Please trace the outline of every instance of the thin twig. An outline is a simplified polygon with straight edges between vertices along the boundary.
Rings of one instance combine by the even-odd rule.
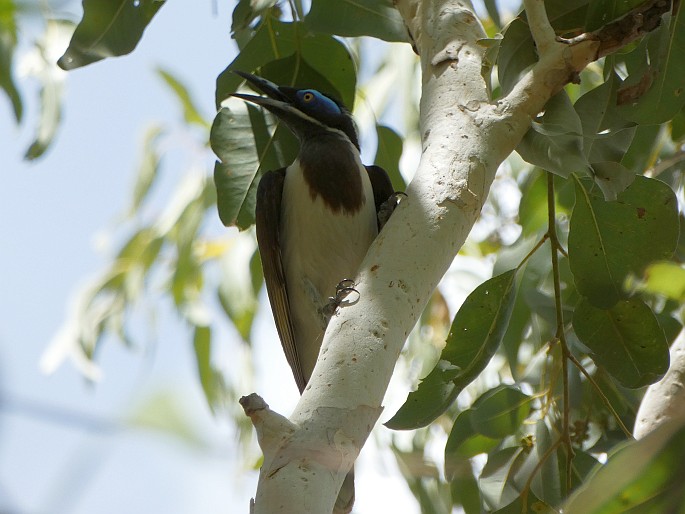
[[[619,415],[612,405],[608,398],[601,389],[595,380],[584,367],[581,362],[576,359],[576,357],[569,353],[568,357],[571,361],[587,379],[599,396],[603,404],[604,404],[614,417],[617,423],[626,436],[632,440],[633,436],[629,429],[624,424]]]
[[[567,357],[570,353],[565,337],[563,317],[558,250],[560,246],[556,231],[555,195],[553,174],[547,172],[548,194],[548,230],[551,246],[552,271],[554,285],[556,318],[557,322],[556,337],[562,348],[562,367],[563,403],[562,431],[561,438],[567,450],[566,471],[566,485],[567,491],[571,491],[571,471],[574,452],[570,435],[570,399]]]

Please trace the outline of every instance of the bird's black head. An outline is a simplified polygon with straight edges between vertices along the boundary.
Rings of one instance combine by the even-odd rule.
[[[286,86],[278,86],[267,80],[244,72],[236,71],[234,72],[250,83],[254,88],[268,96],[266,97],[236,93],[231,95],[256,104],[267,109],[285,123],[300,140],[305,140],[332,131],[339,131],[345,134],[355,147],[359,148],[358,138],[355,126],[350,113],[341,102],[314,89],[298,89]]]

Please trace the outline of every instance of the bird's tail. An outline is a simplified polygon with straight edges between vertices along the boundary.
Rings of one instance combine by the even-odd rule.
[[[333,510],[333,514],[349,514],[351,511],[355,500],[354,477],[354,467],[345,478],[338,496]]]

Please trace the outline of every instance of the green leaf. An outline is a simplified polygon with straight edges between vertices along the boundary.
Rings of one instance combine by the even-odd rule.
[[[533,443],[515,477],[517,483],[522,490],[529,482],[531,491],[540,499],[550,505],[557,505],[562,498],[559,464],[556,452],[548,453],[554,444],[557,436],[553,434],[544,419],[536,421]]]
[[[518,221],[522,228],[523,235],[527,237],[535,234],[542,229],[547,227],[548,219],[548,207],[547,196],[548,192],[547,177],[545,173],[535,169],[527,178],[521,189],[522,194],[519,209]]]
[[[645,266],[655,260],[669,259],[676,247],[679,229],[676,198],[672,190],[665,184],[659,181],[638,176],[630,186],[613,202],[607,202],[584,182],[574,176],[576,187],[576,202],[570,221],[568,248],[570,265],[578,291],[594,305],[601,308],[609,308],[624,296],[623,283],[629,273],[641,274]]]
[[[645,272],[644,279],[640,288],[648,292],[661,295],[679,302],[685,302],[685,269],[682,264],[664,261],[666,262],[656,262],[648,266]]]
[[[356,82],[356,74],[354,64],[348,50],[340,41],[329,35],[308,33],[302,23],[285,23],[268,18],[265,22],[261,23],[256,33],[239,54],[217,78],[216,91],[216,101],[217,107],[236,90],[244,80],[233,72],[233,70],[249,72],[264,66],[273,61],[293,56],[288,68],[282,67],[287,73],[287,77],[263,76],[279,84],[311,87],[336,96],[349,108],[353,108]],[[309,67],[303,69],[299,69],[304,60]]]
[[[280,124],[274,129],[273,118],[265,115],[262,111],[237,99],[231,99],[217,114],[210,133],[210,143],[214,153],[222,160],[216,162],[214,172],[214,181],[217,193],[217,207],[221,221],[227,226],[235,225],[242,230],[247,228],[254,223],[254,212],[257,184],[262,170],[275,170],[283,167],[294,159],[297,144],[294,138],[284,126]]]
[[[455,420],[449,435],[445,448],[445,475],[447,480],[452,480],[456,472],[460,467],[462,462],[477,455],[491,451],[499,444],[500,440],[481,435],[473,423],[473,408],[460,412]]]
[[[630,145],[635,132],[635,124],[626,121],[618,112],[616,105],[617,87],[618,81],[612,73],[609,79],[599,86],[582,95],[574,104],[574,108],[581,122],[584,141],[583,146],[584,153],[588,161],[593,164],[600,162],[618,162],[622,159]]]
[[[685,430],[680,419],[676,419],[661,425],[643,439],[627,445],[609,457],[607,464],[598,468],[596,473],[567,501],[563,509],[564,514],[613,514],[618,512],[643,513],[652,513],[681,512],[685,501],[685,489],[681,486],[685,480]]]
[[[518,447],[510,447],[491,454],[478,480],[483,500],[487,511],[497,510],[510,504],[520,496],[520,491],[513,478],[525,458],[522,448]]]
[[[192,99],[188,90],[184,84],[170,72],[158,67],[157,72],[164,81],[175,94],[183,109],[184,120],[188,124],[196,124],[205,129],[210,127],[207,122],[200,113]]]
[[[369,36],[392,42],[409,42],[408,33],[402,18],[391,0],[319,0],[312,2],[311,9],[304,20],[306,25],[311,31],[348,37]]]
[[[592,352],[593,359],[607,370],[622,385],[629,388],[638,388],[658,381],[667,371],[669,364],[669,354],[668,345],[663,331],[652,311],[645,303],[636,298],[618,302],[610,309],[599,309],[583,298],[576,308],[573,318],[573,327],[577,336]]]
[[[31,160],[41,157],[52,142],[61,121],[64,73],[55,73],[54,66],[50,50],[54,45],[61,43],[66,34],[73,30],[73,23],[62,20],[48,20],[44,36],[37,45],[39,56],[39,69],[35,74],[40,83],[40,115],[35,137],[25,154],[26,159]]]
[[[607,162],[595,162],[592,166],[595,177],[595,183],[599,186],[603,193],[605,200],[610,201],[615,201],[620,193],[624,191],[631,185],[635,178],[636,174],[629,170],[618,162],[609,161]]]
[[[195,448],[206,448],[207,444],[197,427],[192,422],[192,413],[188,412],[180,402],[177,394],[170,391],[160,391],[143,399],[141,404],[136,406],[127,418],[127,424],[136,428],[158,431],[170,435]]]
[[[589,3],[589,7],[587,12],[585,28],[588,31],[594,31],[621,17],[629,12],[643,3],[643,0],[594,0]]]
[[[132,197],[132,203],[129,213],[131,216],[135,215],[145,200],[158,175],[160,160],[160,156],[157,147],[158,142],[163,133],[162,128],[158,126],[154,126],[145,133],[143,140],[143,154],[138,169]]]
[[[461,506],[465,514],[481,514],[481,508],[480,493],[477,481],[473,475],[471,464],[468,460],[462,460],[450,480],[450,488],[453,504]]]
[[[514,387],[502,385],[487,392],[479,398],[472,407],[471,422],[477,432],[487,437],[495,439],[501,439],[516,432],[530,412],[532,398]]]
[[[682,65],[682,56],[685,52],[685,13],[683,9],[676,9],[673,18],[668,14],[663,17],[663,27],[648,36],[645,45],[640,46],[634,52],[642,52],[641,56],[646,65],[638,68],[638,74],[631,74],[621,92],[620,102],[622,106],[620,112],[626,118],[641,124],[649,124],[662,123],[673,118],[685,106],[685,69]],[[670,26],[665,25],[670,18]],[[648,55],[644,54],[645,47]]]
[[[84,14],[73,35],[68,48],[57,64],[65,70],[71,70],[103,59],[107,57],[118,56],[130,53],[138,44],[146,27],[166,0],[83,0]]]
[[[218,393],[217,373],[211,363],[211,329],[207,326],[196,326],[193,340],[197,369],[201,385],[209,406],[213,411],[219,396]]]
[[[537,61],[537,56],[534,43],[527,23],[522,18],[516,18],[508,25],[503,34],[503,38],[499,46],[499,50],[497,59],[498,69],[498,79],[501,86],[503,96],[509,93],[517,83],[526,70]]]
[[[250,341],[252,325],[258,305],[251,278],[251,262],[255,251],[252,237],[236,239],[234,245],[223,255],[221,263],[221,275],[218,293],[220,304],[244,341]]]
[[[643,174],[646,169],[655,163],[663,141],[662,128],[660,125],[637,125],[635,133],[632,142],[626,153],[620,161],[622,165],[637,174]]]
[[[573,106],[566,92],[562,90],[548,101],[543,115],[535,120],[516,149],[523,159],[530,163],[563,177],[568,177],[570,173],[588,172],[588,164],[583,153],[583,130],[580,119]]]
[[[444,348],[437,365],[419,385],[418,389],[410,394],[404,404],[385,426],[397,430],[412,429],[427,425],[444,412],[454,401],[459,393],[484,369],[499,346],[509,321],[516,294],[516,270],[511,270],[488,280],[479,286],[467,297],[454,319]]]
[[[406,188],[406,184],[399,170],[399,162],[402,154],[403,144],[402,138],[392,129],[378,124],[376,127],[378,142],[374,164],[379,166],[384,169],[389,174],[395,191],[404,191]]]
[[[0,11],[0,86],[5,92],[11,102],[16,122],[18,123],[22,120],[23,108],[20,94],[13,79],[13,60],[17,42],[17,30],[15,17],[16,13],[16,7],[12,1],[2,6],[2,11]]]

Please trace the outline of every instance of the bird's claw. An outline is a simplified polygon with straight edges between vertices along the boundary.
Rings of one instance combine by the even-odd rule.
[[[335,292],[335,296],[329,297],[327,305],[324,308],[324,313],[328,316],[332,316],[336,309],[344,303],[349,304],[355,304],[359,299],[360,295],[358,290],[354,286],[356,285],[352,279],[344,279],[336,285]],[[357,296],[353,301],[347,300],[348,295],[353,292],[357,294]]]
[[[378,211],[378,217],[379,227],[382,228],[387,222],[397,206],[400,202],[399,197],[401,196],[405,197],[409,196],[405,193],[400,191],[396,191],[391,194],[388,198],[380,207]]]

